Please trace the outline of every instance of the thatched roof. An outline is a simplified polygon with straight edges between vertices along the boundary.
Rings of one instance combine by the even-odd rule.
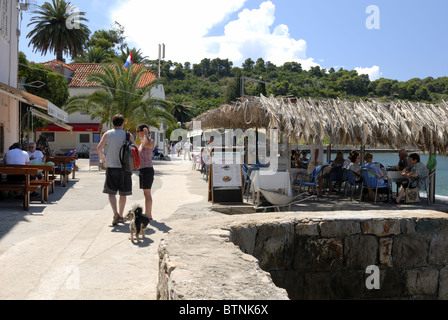
[[[266,97],[262,95],[258,97],[243,97],[231,105],[224,105],[199,116],[193,121],[201,121],[201,129],[223,129],[276,128],[291,135],[309,142],[316,140],[321,141],[325,138],[337,145],[383,145],[391,148],[416,147],[423,151],[429,151],[432,145],[438,153],[447,154],[448,148],[448,104],[444,101],[440,104],[429,104],[399,101],[383,103],[372,101],[351,102],[342,100],[317,100],[297,98],[282,98]]]

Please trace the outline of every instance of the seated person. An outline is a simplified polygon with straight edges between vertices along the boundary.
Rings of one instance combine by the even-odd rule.
[[[361,171],[360,173],[361,168],[360,163],[360,156],[358,152],[354,151],[350,156],[351,163],[349,164],[349,168],[354,174],[355,182],[359,182],[362,180]]]
[[[20,143],[14,143],[9,149],[5,156],[6,160],[6,164],[23,165],[29,165],[30,161],[29,156],[27,152],[22,150],[22,147]],[[7,180],[11,182],[21,182],[25,180],[25,175],[8,175]],[[30,175],[30,180],[34,180],[38,178],[38,177],[34,175]],[[22,191],[21,193],[16,192],[16,196],[21,195]],[[32,195],[36,194],[34,191]]]
[[[163,160],[165,159],[163,154],[159,151],[158,146],[157,144],[154,148],[153,153],[154,154],[153,158],[158,157]]]
[[[30,163],[33,164],[44,164],[45,160],[45,156],[44,155],[41,151],[36,149],[36,143],[34,142],[30,142],[29,145],[29,151],[27,152],[29,156]]]
[[[367,153],[364,158],[364,159],[366,163],[365,167],[371,170],[377,174],[380,177],[378,181],[380,182],[378,183],[385,183],[385,178],[387,181],[387,172],[386,172],[382,169],[380,164],[371,162],[373,161],[373,156],[371,153]]]
[[[399,193],[396,199],[396,202],[399,203],[404,195],[406,189],[410,188],[414,188],[418,187],[419,190],[424,189],[425,178],[429,177],[428,176],[428,170],[424,164],[420,160],[420,155],[414,153],[409,156],[410,167],[403,170],[402,174],[404,177],[413,178],[408,181],[402,182]]]
[[[299,166],[299,168],[306,169],[307,169],[309,161],[308,157],[307,159],[307,153],[305,152],[301,152],[302,156],[298,159],[299,161],[298,160]]]
[[[410,167],[410,162],[409,158],[405,149],[401,149],[399,152],[399,161],[396,168],[398,171],[402,171]]]
[[[382,169],[380,164],[378,163],[373,163],[373,156],[371,153],[367,153],[364,158],[364,159],[366,163],[364,167],[372,171],[377,174],[378,178],[378,182],[379,184],[383,184],[386,182],[387,178],[387,172]],[[379,200],[381,201],[385,200],[386,197],[387,199],[388,189],[386,188],[379,188],[378,190],[379,196]]]
[[[331,167],[342,166],[344,166],[343,165],[345,161],[343,155],[344,154],[340,151],[338,151],[336,156],[332,163],[331,162]]]

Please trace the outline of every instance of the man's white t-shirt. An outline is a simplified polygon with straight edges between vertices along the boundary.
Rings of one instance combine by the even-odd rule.
[[[9,150],[6,154],[6,163],[9,164],[13,164],[22,165],[29,164],[30,160],[29,161],[29,156],[27,152],[17,148],[15,149]]]
[[[43,153],[39,150],[35,150],[32,154],[30,151],[27,152],[29,156],[30,160],[33,156],[34,157],[33,161],[37,161],[42,162],[43,157],[44,157]]]

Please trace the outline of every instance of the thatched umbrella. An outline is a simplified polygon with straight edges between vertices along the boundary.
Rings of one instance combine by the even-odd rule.
[[[231,105],[224,105],[216,109],[208,111],[192,120],[201,122],[202,129],[223,129],[230,128],[234,129],[263,128],[270,129],[275,128],[290,135],[307,142],[329,140],[334,144],[343,145],[382,145],[398,149],[404,146],[415,147],[423,151],[433,151],[443,154],[447,154],[448,136],[448,104],[444,101],[440,104],[430,104],[407,102],[402,101],[386,103],[367,101],[351,102],[339,99],[333,100],[318,100],[298,98],[278,98],[261,96],[259,97],[243,97]]]

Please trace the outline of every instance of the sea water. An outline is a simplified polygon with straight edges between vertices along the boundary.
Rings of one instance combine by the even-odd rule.
[[[441,196],[448,197],[448,157],[438,155],[437,158],[436,181],[436,189],[435,191],[436,195]],[[385,166],[396,166],[399,160],[398,153],[381,153],[369,152],[373,154],[373,162],[378,162]],[[429,154],[418,153],[420,157],[421,162],[426,165],[429,158]],[[332,153],[332,160],[336,156]],[[345,159],[349,154],[344,154]]]

